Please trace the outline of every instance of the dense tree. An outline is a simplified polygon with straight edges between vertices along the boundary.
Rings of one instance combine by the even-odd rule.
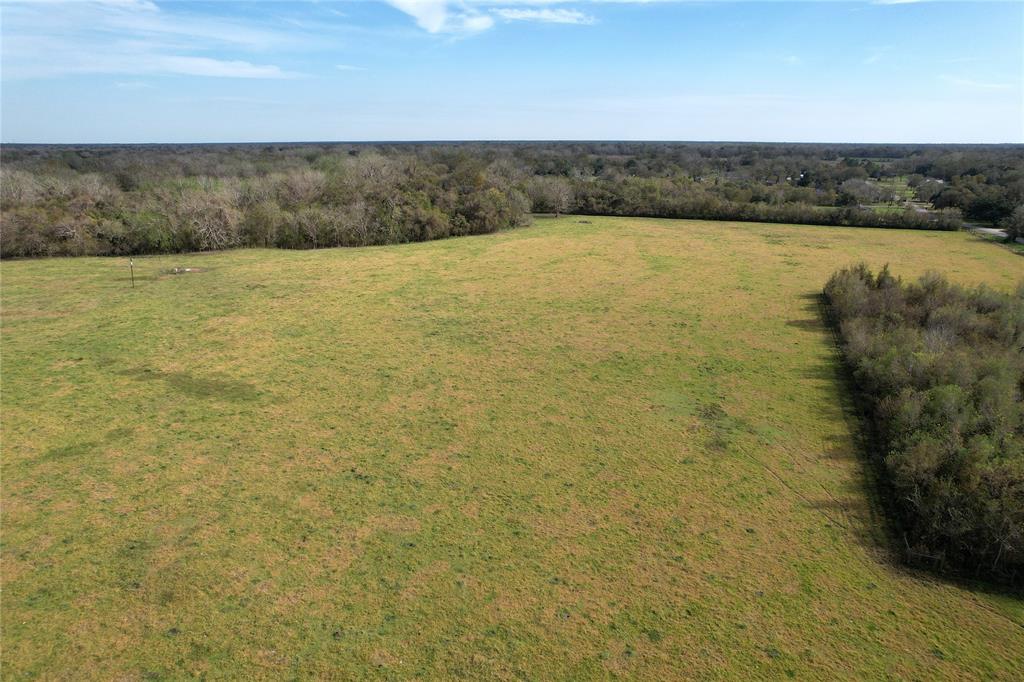
[[[1018,582],[1024,580],[1024,314],[1024,282],[1015,294],[1002,294],[986,288],[963,289],[932,272],[913,284],[903,283],[884,269],[876,276],[862,265],[835,273],[824,288],[840,332],[845,356],[857,383],[868,400],[892,503],[914,555],[936,557],[947,566],[989,573]]]
[[[885,200],[887,197],[884,191],[874,184],[862,179],[850,179],[845,181],[839,186],[840,198],[841,203],[848,205],[867,204],[879,202]]]
[[[539,213],[553,213],[557,215],[566,212],[572,207],[574,198],[572,187],[569,181],[562,177],[546,175],[532,176],[526,181],[525,186],[526,195],[530,199],[532,210]]]
[[[1017,206],[1011,214],[1000,223],[1001,227],[1006,230],[1009,239],[1020,239],[1024,238],[1024,203]]]
[[[958,230],[962,213],[975,220],[1005,221],[1024,200],[1024,149],[1012,146],[853,145],[645,143],[607,142],[601,143],[329,144],[86,146],[5,145],[0,150],[1,256],[149,253],[246,245],[300,248],[413,241],[487,232],[523,224],[531,212],[597,214]],[[890,208],[881,212],[864,207],[891,199],[876,179],[907,176],[919,200],[933,203],[932,210]]]

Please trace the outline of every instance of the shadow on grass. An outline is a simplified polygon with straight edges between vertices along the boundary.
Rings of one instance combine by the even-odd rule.
[[[229,378],[211,377],[197,377],[187,372],[166,372],[150,368],[123,369],[116,373],[142,381],[162,380],[171,388],[191,397],[224,400],[232,402],[245,402],[257,400],[262,394],[253,384]]]
[[[800,297],[808,303],[804,306],[809,318],[790,321],[786,324],[806,331],[830,336],[832,351],[831,361],[805,370],[804,376],[829,382],[839,386],[840,408],[852,438],[834,437],[824,454],[831,459],[859,465],[859,491],[866,502],[862,510],[834,499],[815,504],[826,516],[837,510],[855,521],[850,529],[879,559],[893,569],[911,575],[917,580],[947,582],[973,591],[995,595],[1019,597],[1024,596],[1024,585],[967,575],[950,568],[941,568],[914,560],[908,552],[904,531],[886,475],[881,438],[869,417],[870,411],[867,399],[857,387],[851,369],[842,357],[838,333],[830,321],[827,302],[823,294],[809,293]]]
[[[38,457],[28,462],[33,465],[54,461],[60,461],[77,458],[91,453],[98,444],[92,441],[84,441],[82,442],[75,442],[49,448]]]

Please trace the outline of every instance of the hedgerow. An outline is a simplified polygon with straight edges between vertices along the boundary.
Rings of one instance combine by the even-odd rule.
[[[831,316],[839,331],[845,358],[864,398],[880,452],[884,483],[911,555],[931,557],[947,569],[989,574],[1017,582],[1024,578],[1024,300],[1024,282],[1012,295],[983,287],[963,288],[932,272],[913,283],[905,283],[883,268],[876,276],[863,264],[836,272],[824,288]]]

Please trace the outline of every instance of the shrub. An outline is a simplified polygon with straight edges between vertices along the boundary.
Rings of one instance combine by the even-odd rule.
[[[226,191],[203,190],[187,190],[181,194],[174,206],[178,223],[182,229],[182,234],[190,250],[213,250],[227,248],[239,244],[238,226],[241,220],[241,214],[235,207],[235,203]]]
[[[869,415],[878,434],[887,487],[909,544],[921,551],[942,558],[946,565],[1020,581],[1024,576],[1024,314],[1024,285],[1012,295],[981,287],[969,290],[949,283],[944,277],[931,272],[910,285],[893,277],[886,267],[876,276],[863,264],[835,272],[825,287],[833,322],[838,326],[846,360],[869,405]]]
[[[1009,239],[1013,240],[1020,238],[1024,238],[1024,203],[1015,208],[1011,214],[1003,220],[1000,224],[1006,231]]]
[[[240,237],[246,245],[267,247],[276,244],[278,231],[286,222],[286,217],[274,200],[265,200],[251,206],[245,213],[240,226]]]

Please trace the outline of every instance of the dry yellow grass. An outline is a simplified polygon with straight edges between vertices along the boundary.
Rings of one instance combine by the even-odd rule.
[[[831,343],[813,299],[832,270],[862,259],[908,277],[936,268],[958,281],[1008,288],[1024,275],[1021,257],[963,234],[701,222],[564,217],[510,233],[414,245],[314,252],[254,251],[137,259],[138,288],[130,290],[124,261],[108,258],[3,263],[3,670],[7,677],[161,679],[194,676],[277,679],[297,677],[538,679],[611,678],[1020,678],[1024,673],[1024,608],[1020,602],[903,570],[887,560]],[[206,268],[188,276],[159,274],[175,265]]]

